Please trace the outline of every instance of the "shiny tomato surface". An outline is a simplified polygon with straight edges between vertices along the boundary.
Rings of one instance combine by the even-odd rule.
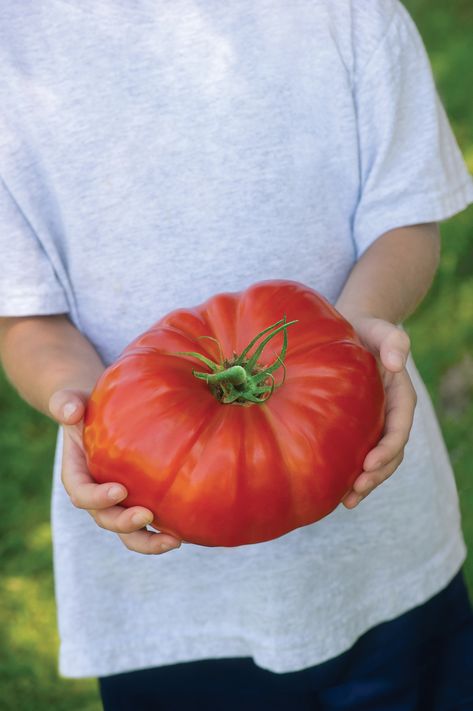
[[[261,282],[239,293],[220,293],[199,306],[172,311],[130,344],[99,379],[88,404],[85,417],[84,440],[89,470],[97,482],[118,481],[130,492],[122,505],[143,505],[154,513],[153,527],[189,542],[209,546],[236,546],[269,540],[321,519],[335,508],[361,472],[363,460],[382,435],[384,420],[384,388],[375,358],[361,344],[352,327],[317,291],[296,282],[278,280]],[[232,365],[256,335],[285,318],[290,323],[267,342],[250,370],[260,374],[275,363],[278,367],[258,383],[267,390],[257,395],[264,402],[221,402],[226,387],[209,385],[204,379],[213,372],[211,367],[197,358],[197,353],[217,364],[215,372]],[[267,334],[246,353],[245,365]],[[243,386],[229,386],[233,393]]]

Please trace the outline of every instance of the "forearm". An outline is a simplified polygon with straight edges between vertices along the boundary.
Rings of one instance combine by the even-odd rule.
[[[5,373],[22,398],[39,411],[49,415],[48,403],[51,396],[57,390],[68,388],[90,391],[104,369],[103,363],[92,345],[70,322],[65,315],[0,319],[0,356]]]
[[[353,268],[335,305],[338,310],[349,320],[353,321],[361,316],[372,316],[397,324],[401,322],[414,311],[429,290],[439,263],[440,253],[440,237],[437,223],[430,223],[395,229],[383,235],[370,246]]]

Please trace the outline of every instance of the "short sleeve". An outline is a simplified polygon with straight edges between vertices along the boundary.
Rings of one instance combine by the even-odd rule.
[[[27,219],[15,201],[4,182],[0,178],[0,242],[1,264],[0,287],[0,316],[17,316],[44,315],[68,312],[67,300],[50,261]]]
[[[417,223],[442,221],[459,212],[473,202],[473,181],[468,172],[436,88],[428,56],[417,28],[404,6],[397,1],[392,4],[394,11],[376,48],[356,79],[354,85],[358,127],[360,162],[360,195],[353,222],[353,234],[358,258],[381,235],[388,230]]]

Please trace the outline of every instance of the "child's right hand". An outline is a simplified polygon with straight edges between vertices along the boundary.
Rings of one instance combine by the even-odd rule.
[[[64,389],[54,392],[49,401],[49,410],[56,421],[64,427],[64,438],[62,468],[62,482],[75,507],[87,510],[101,528],[116,532],[126,547],[133,551],[145,554],[159,554],[180,546],[181,541],[168,534],[149,531],[144,527],[153,520],[153,513],[148,509],[137,506],[126,508],[116,504],[127,496],[126,487],[117,483],[98,484],[94,481],[87,468],[82,438],[84,412],[89,393],[77,390]]]

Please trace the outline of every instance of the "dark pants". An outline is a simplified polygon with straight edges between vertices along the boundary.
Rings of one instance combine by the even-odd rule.
[[[473,613],[461,571],[446,588],[426,603],[391,621],[380,624],[364,634],[350,650],[322,664],[293,673],[277,674],[257,667],[250,658],[214,659],[170,665],[99,678],[100,690],[105,711],[238,711],[337,711],[473,711]]]

